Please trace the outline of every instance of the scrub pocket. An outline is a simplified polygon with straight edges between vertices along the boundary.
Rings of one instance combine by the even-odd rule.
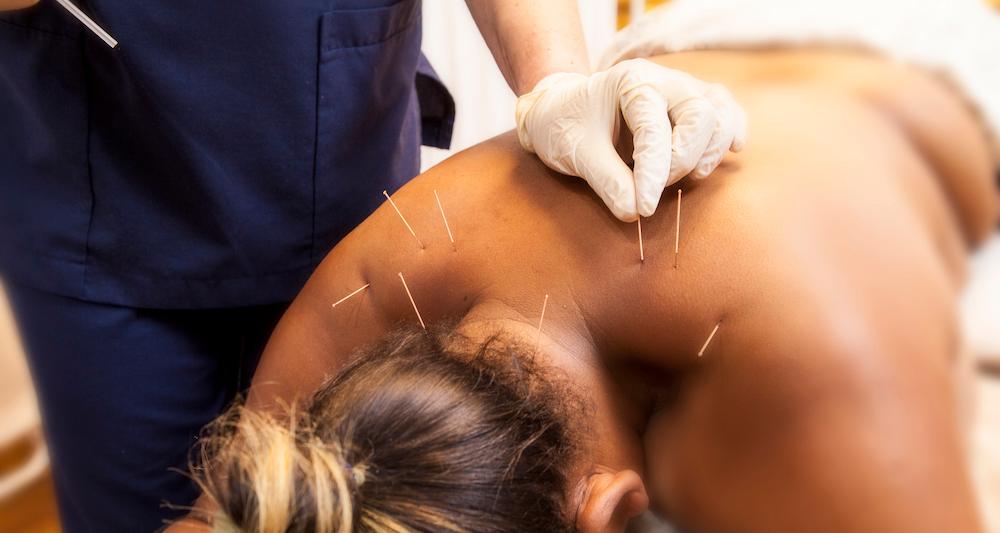
[[[35,270],[29,261],[50,259],[82,265],[85,259],[86,238],[91,206],[90,178],[87,153],[88,129],[88,109],[82,43],[79,34],[61,12],[57,4],[44,2],[30,9],[0,15],[0,241],[5,246],[14,245],[17,249],[31,253],[34,257],[5,257],[4,262],[18,271]]]
[[[420,119],[415,84],[416,71],[420,60],[420,1],[402,0],[383,7],[332,11],[322,15],[319,64],[315,193],[315,223],[314,256],[321,258],[332,245],[372,212],[381,201],[381,190],[395,188],[419,172]]]

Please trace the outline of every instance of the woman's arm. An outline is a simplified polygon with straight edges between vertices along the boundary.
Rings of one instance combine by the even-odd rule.
[[[417,325],[419,321],[399,276],[401,272],[426,324],[461,314],[468,294],[468,278],[484,258],[472,245],[484,238],[484,200],[476,196],[492,189],[483,169],[490,165],[454,163],[471,157],[467,153],[453,157],[448,164],[420,176],[391,196],[419,239],[415,239],[394,209],[386,202],[339,243],[320,264],[279,322],[263,353],[247,400],[251,408],[266,408],[309,396],[327,377],[340,371],[356,349],[374,342],[402,323]],[[438,209],[434,191],[439,189],[441,201],[449,217],[459,247],[453,249]],[[508,138],[505,151],[523,157],[523,153],[513,148]],[[520,201],[509,189],[505,194],[515,205]],[[334,303],[365,287],[334,307]],[[500,165],[493,160],[491,173]],[[460,176],[454,169],[467,169]],[[475,152],[493,152],[482,148]]]
[[[320,265],[280,320],[266,346],[253,379],[247,401],[251,408],[267,410],[281,408],[308,397],[329,376],[335,373],[348,361],[351,351],[385,334],[391,322],[373,296],[372,292],[387,290],[381,278],[373,284],[364,271],[361,255],[366,247],[358,238],[349,237],[335,248]],[[331,306],[334,302],[366,284],[371,285],[335,307]]]

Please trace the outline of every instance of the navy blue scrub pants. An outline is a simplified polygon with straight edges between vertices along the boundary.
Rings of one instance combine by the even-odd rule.
[[[105,305],[68,298],[9,283],[7,290],[24,342],[43,415],[63,528],[68,532],[150,532],[164,527],[164,521],[184,513],[167,505],[190,505],[198,493],[185,474],[190,451],[200,430],[247,387],[265,343],[287,304],[218,310],[151,310]]]

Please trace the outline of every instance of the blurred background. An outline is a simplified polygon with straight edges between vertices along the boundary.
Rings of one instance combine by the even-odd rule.
[[[0,289],[0,533],[15,532],[35,533],[60,531],[49,469],[37,410],[28,372],[13,320]],[[427,169],[453,153],[513,128],[514,97],[494,63],[475,27],[464,3],[458,0],[429,0],[424,2],[424,51],[456,98],[457,118],[451,151],[423,148],[423,167]],[[992,531],[1000,533],[1000,236],[995,236],[988,247],[974,259],[970,285],[963,300],[966,329],[979,361],[978,394],[979,411],[974,433],[975,471]],[[649,8],[662,4],[666,0],[579,0],[590,57],[593,63],[610,41],[615,32]],[[1000,0],[987,0],[999,8]]]

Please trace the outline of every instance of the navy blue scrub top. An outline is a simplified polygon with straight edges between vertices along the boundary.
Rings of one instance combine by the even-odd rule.
[[[51,0],[30,9],[0,15],[0,272],[13,281],[75,298],[134,307],[200,308],[254,305],[290,300],[328,250],[382,202],[381,190],[396,188],[419,172],[419,145],[449,146],[455,105],[421,54],[421,8],[419,0],[94,0],[76,2],[122,44],[114,51]]]

